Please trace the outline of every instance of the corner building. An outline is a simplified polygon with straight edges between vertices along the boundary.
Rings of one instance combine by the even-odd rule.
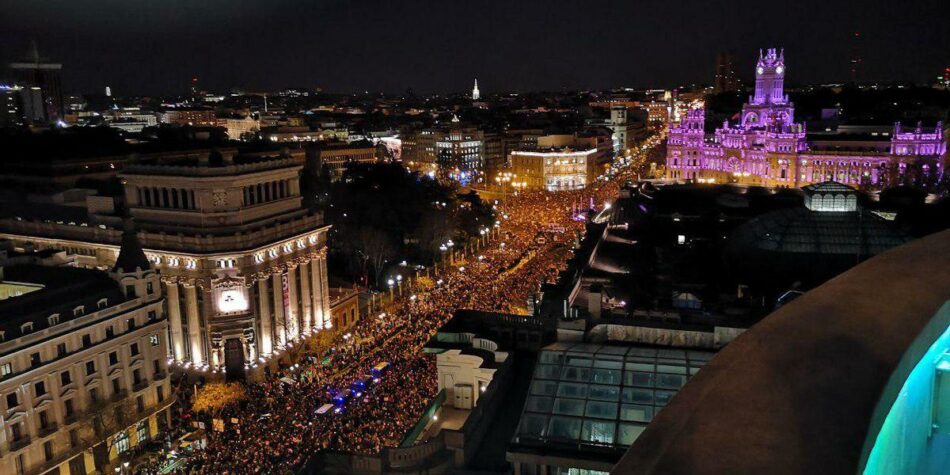
[[[324,226],[322,216],[303,209],[299,181],[302,165],[300,158],[251,158],[239,161],[226,154],[222,163],[211,165],[207,159],[189,160],[174,164],[130,165],[119,175],[125,186],[125,203],[139,230],[137,236],[151,265],[159,271],[166,294],[171,359],[188,368],[214,372],[258,374],[267,363],[294,342],[317,331],[331,328],[326,261],[326,242],[329,226]],[[113,264],[118,253],[121,231],[108,226],[80,226],[48,221],[9,219],[0,221],[0,235],[19,245],[31,245],[36,249],[68,249],[82,266],[102,268]]]
[[[805,123],[794,122],[794,105],[784,91],[785,63],[784,52],[769,48],[757,61],[754,93],[743,107],[738,124],[725,123],[710,136],[705,133],[705,112],[703,108],[690,109],[680,123],[670,125],[666,163],[666,177],[670,179],[720,183],[736,183],[773,187],[798,187],[828,181],[872,189],[879,189],[914,180],[925,187],[944,179],[946,144],[940,122],[932,129],[903,127],[900,123],[895,124],[889,145],[886,141],[873,151],[854,147],[843,140],[832,143],[825,141],[820,145],[807,139]]]

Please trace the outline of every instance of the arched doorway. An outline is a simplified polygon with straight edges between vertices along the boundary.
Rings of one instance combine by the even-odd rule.
[[[227,370],[227,379],[231,380],[236,379],[244,379],[245,375],[245,359],[243,345],[239,338],[230,338],[225,341],[224,353],[225,351],[225,366]]]

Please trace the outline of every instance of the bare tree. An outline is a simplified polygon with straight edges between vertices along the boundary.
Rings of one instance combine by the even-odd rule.
[[[109,454],[120,438],[114,436],[130,427],[138,420],[136,411],[130,398],[126,397],[115,402],[102,398],[93,401],[87,409],[84,415],[85,422],[84,431],[87,435],[85,442],[91,446],[96,469],[104,473],[109,464]]]

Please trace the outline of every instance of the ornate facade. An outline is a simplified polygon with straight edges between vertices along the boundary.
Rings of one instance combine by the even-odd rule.
[[[691,109],[680,123],[670,125],[665,175],[671,179],[721,183],[738,183],[775,187],[799,187],[813,183],[831,181],[872,189],[910,182],[925,186],[931,185],[944,179],[946,144],[941,123],[931,130],[920,126],[910,129],[896,123],[889,144],[884,143],[881,151],[847,150],[847,142],[835,143],[834,150],[823,150],[807,141],[805,123],[794,122],[794,105],[784,91],[785,63],[784,52],[769,48],[764,54],[760,51],[756,69],[755,91],[743,107],[738,124],[725,123],[710,136],[705,133],[705,112],[702,107]]]
[[[170,342],[169,357],[186,367],[215,371],[252,371],[305,336],[333,327],[329,309],[326,243],[329,226],[323,225],[322,215],[309,213],[303,206],[298,183],[302,167],[300,160],[292,158],[256,159],[237,164],[228,156],[216,167],[205,162],[178,165],[136,165],[127,167],[120,175],[125,187],[125,203],[139,230],[137,235],[152,266],[160,271],[165,290]],[[37,249],[67,249],[83,267],[111,267],[118,253],[121,231],[107,225],[91,226],[34,220],[6,219],[0,221],[0,235],[21,246],[31,245]]]

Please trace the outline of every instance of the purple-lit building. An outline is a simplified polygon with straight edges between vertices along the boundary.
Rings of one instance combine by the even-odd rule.
[[[775,187],[799,187],[814,183],[834,181],[857,187],[873,189],[910,182],[926,186],[942,181],[945,166],[946,144],[941,123],[931,129],[904,127],[898,122],[889,136],[889,142],[883,141],[876,147],[849,147],[849,141],[813,143],[806,138],[806,125],[794,121],[794,105],[784,92],[783,84],[786,71],[784,51],[769,48],[764,54],[761,50],[756,67],[755,91],[743,107],[738,124],[726,122],[711,135],[705,133],[705,112],[702,107],[691,109],[679,124],[670,124],[665,176],[670,179],[717,183],[738,183]]]

